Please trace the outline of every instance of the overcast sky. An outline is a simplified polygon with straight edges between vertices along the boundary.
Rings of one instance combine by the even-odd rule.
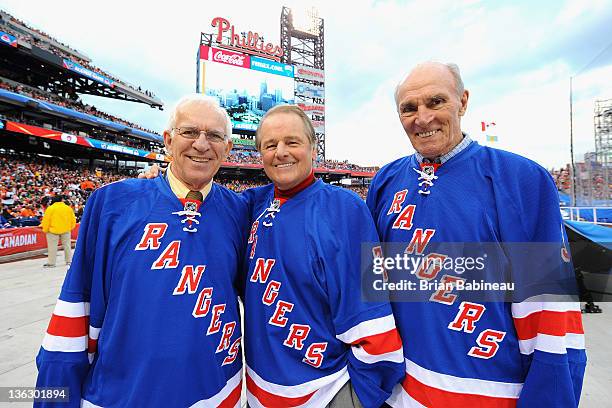
[[[182,94],[196,91],[196,54],[201,32],[214,32],[210,21],[217,16],[225,17],[240,31],[257,31],[272,43],[279,43],[281,9],[284,4],[296,11],[308,4],[317,7],[325,23],[326,133],[328,158],[346,160],[364,165],[381,165],[413,151],[398,121],[393,102],[393,91],[396,83],[416,63],[430,59],[455,62],[460,66],[466,87],[471,93],[468,111],[462,122],[463,129],[481,143],[487,144],[480,128],[480,121],[494,122],[499,141],[489,145],[522,154],[547,167],[559,167],[569,162],[569,77],[574,76],[574,124],[575,158],[580,162],[585,152],[594,150],[593,119],[594,100],[612,99],[612,2],[603,0],[533,1],[480,1],[476,0],[378,1],[202,1],[148,2],[108,0],[103,2],[0,0],[0,8],[87,54],[96,65],[133,84],[151,90],[163,100],[167,107],[164,113],[139,104],[90,97],[100,108],[160,132],[164,127],[169,109]]]

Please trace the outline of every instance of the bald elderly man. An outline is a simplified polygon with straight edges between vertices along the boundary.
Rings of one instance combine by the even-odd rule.
[[[367,200],[382,242],[399,242],[403,253],[433,259],[447,259],[447,254],[432,253],[445,243],[458,243],[468,248],[471,243],[493,243],[495,247],[512,243],[528,243],[530,251],[537,245],[554,249],[555,256],[547,261],[548,284],[574,279],[555,186],[547,171],[529,159],[508,152],[479,145],[461,130],[461,120],[467,111],[469,96],[456,65],[429,62],[418,65],[398,84],[395,94],[398,117],[416,153],[385,165],[372,181]],[[540,406],[574,407],[578,405],[586,359],[579,303],[549,301],[566,298],[557,293],[546,297],[546,290],[535,292],[535,296],[494,301],[469,297],[457,289],[457,281],[469,279],[470,275],[450,272],[438,267],[416,271],[415,280],[451,284],[450,288],[426,290],[422,299],[412,301],[400,293],[391,293],[393,311],[404,345],[406,373],[403,383],[397,386],[388,402],[392,407],[513,406],[535,407]],[[528,260],[509,256],[512,265],[505,270],[520,281],[528,270],[535,276],[541,271],[531,269]]]

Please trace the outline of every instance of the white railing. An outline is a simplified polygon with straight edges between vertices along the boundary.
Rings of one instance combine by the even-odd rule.
[[[597,212],[599,210],[608,210],[612,211],[612,207],[582,207],[560,206],[561,212],[564,219],[568,219],[572,221],[582,221],[589,222],[600,225],[612,226],[612,223],[608,222],[598,221]],[[581,218],[581,213],[583,217],[585,213],[590,211],[593,219],[592,221]]]

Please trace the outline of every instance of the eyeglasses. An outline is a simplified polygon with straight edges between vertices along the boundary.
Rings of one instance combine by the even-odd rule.
[[[205,138],[211,143],[221,143],[225,141],[225,136],[217,132],[211,131],[202,130],[197,128],[185,127],[176,127],[171,129],[176,132],[183,137],[194,140],[198,139],[201,134],[204,134]]]

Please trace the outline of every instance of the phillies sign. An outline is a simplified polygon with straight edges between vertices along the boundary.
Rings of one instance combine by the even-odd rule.
[[[227,19],[220,17],[216,17],[212,19],[211,25],[217,29],[216,40],[220,47],[232,49],[239,51],[243,51],[252,54],[279,61],[283,54],[281,46],[270,43],[264,44],[263,38],[256,32],[249,31],[246,34],[235,28]],[[229,38],[225,44],[223,41],[223,34],[228,32]]]

